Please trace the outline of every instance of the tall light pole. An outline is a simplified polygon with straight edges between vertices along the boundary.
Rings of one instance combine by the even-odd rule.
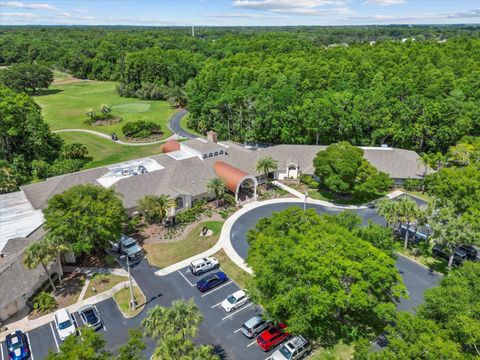
[[[308,193],[306,190],[304,193],[304,209],[303,209],[305,213],[306,209],[307,201]]]
[[[135,302],[134,298],[132,281],[130,272],[129,257],[128,255],[126,255],[122,256],[126,258],[126,262],[128,274],[129,281],[130,295],[130,305],[131,309],[135,309]]]

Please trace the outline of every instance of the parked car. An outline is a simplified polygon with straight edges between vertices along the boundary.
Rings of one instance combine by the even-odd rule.
[[[60,309],[55,312],[54,318],[55,324],[60,338],[63,342],[68,336],[76,334],[76,325],[72,319],[70,314],[67,309]]]
[[[91,305],[84,305],[79,309],[79,313],[82,320],[83,324],[96,330],[102,327],[104,325],[103,324],[97,311],[95,307]]]
[[[273,355],[266,360],[295,360],[300,359],[304,357],[310,353],[311,347],[310,343],[302,336],[296,336],[291,339],[284,344],[272,354]]]
[[[476,248],[477,247],[475,247],[471,245],[463,245],[459,247],[459,250],[463,250],[467,254],[467,258],[470,260],[477,261],[479,260],[480,254]]]
[[[119,252],[124,255],[128,256],[131,262],[137,262],[142,260],[144,255],[143,250],[136,240],[130,237],[122,235],[119,241],[118,246]]]
[[[193,274],[196,275],[201,275],[212,270],[220,268],[219,267],[219,261],[214,257],[209,257],[193,261],[190,265],[190,269]]]
[[[264,318],[260,315],[256,315],[248,320],[242,325],[241,330],[244,335],[248,338],[250,339],[255,337],[264,330],[268,327],[269,327],[271,323],[267,320],[263,319]]]
[[[230,312],[244,305],[248,302],[249,302],[249,298],[245,292],[246,291],[240,290],[228,296],[221,304],[222,308],[227,312]]]
[[[220,271],[206,276],[197,282],[196,286],[199,291],[204,292],[205,292],[228,281],[228,277],[225,273]]]
[[[257,342],[260,347],[263,351],[269,351],[284,341],[289,337],[289,333],[285,331],[286,325],[280,323],[278,326],[272,324],[257,337]]]
[[[22,331],[18,330],[6,336],[6,345],[8,353],[8,358],[11,360],[24,360],[30,358],[30,350],[27,338],[25,334]],[[3,359],[3,353],[2,356]]]
[[[448,261],[450,256],[449,253],[448,249],[444,248],[441,244],[435,244],[432,248],[432,253],[437,256],[443,258]],[[463,250],[459,248],[454,254],[453,259],[453,265],[460,265],[464,262],[463,261],[467,260],[467,253]]]
[[[428,237],[427,235],[419,231],[415,231],[415,227],[409,226],[408,231],[409,242],[416,244],[417,244],[422,241],[426,241]],[[407,231],[407,227],[403,224],[400,229],[399,236],[400,238],[404,239]]]

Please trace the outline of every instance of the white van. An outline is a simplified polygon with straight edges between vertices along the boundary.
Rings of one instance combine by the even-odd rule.
[[[193,261],[190,265],[190,269],[193,274],[196,275],[201,275],[205,273],[214,269],[218,269],[219,268],[219,264],[218,260],[214,257],[209,257]]]

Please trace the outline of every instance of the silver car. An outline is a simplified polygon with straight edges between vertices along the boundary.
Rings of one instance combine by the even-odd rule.
[[[104,325],[103,324],[97,311],[95,307],[91,305],[84,305],[79,309],[79,313],[82,320],[83,324],[96,330],[102,327]]]
[[[264,330],[271,324],[268,320],[263,319],[261,315],[256,315],[248,320],[242,325],[241,330],[244,335],[248,338],[250,338],[250,339],[255,337]]]

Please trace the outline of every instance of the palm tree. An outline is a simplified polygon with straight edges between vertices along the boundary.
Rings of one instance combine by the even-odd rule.
[[[143,212],[149,224],[156,222],[162,223],[166,219],[167,215],[169,209],[175,206],[175,202],[168,195],[162,194],[160,195],[148,195],[143,198],[139,200],[138,207],[139,211]]]
[[[34,269],[41,265],[47,275],[51,285],[54,291],[56,291],[56,287],[52,279],[49,271],[47,265],[56,257],[52,254],[50,246],[46,242],[44,238],[31,244],[26,248],[23,261],[26,267],[30,269]]]
[[[378,214],[386,219],[386,227],[389,227],[391,223],[395,228],[395,224],[397,220],[397,203],[388,199],[382,199],[382,200],[378,202],[377,209]]]
[[[403,197],[402,199],[398,201],[399,213],[402,222],[406,222],[406,230],[404,244],[405,251],[408,247],[409,230],[411,222],[415,221],[419,208],[415,201],[407,197]],[[401,231],[401,224],[400,229]]]
[[[192,298],[188,301],[181,300],[177,301],[174,301],[170,307],[156,306],[149,311],[147,316],[142,322],[145,334],[153,338],[161,341],[164,337],[177,335],[184,339],[188,337],[193,337],[196,335],[199,325],[202,320],[202,316]]]
[[[70,248],[70,247],[57,237],[53,237],[48,235],[44,238],[45,244],[48,248],[49,253],[53,256],[51,257],[56,257],[57,259],[58,264],[59,268],[59,274],[58,272],[60,284],[61,282],[62,284],[62,275],[63,271],[60,256],[64,253],[71,249]]]
[[[225,192],[225,184],[223,180],[218,177],[213,177],[215,178],[210,179],[207,184],[207,189],[210,193],[214,193],[216,199],[217,207],[219,207],[219,200],[224,196]]]
[[[278,169],[278,162],[270,156],[266,156],[261,158],[257,160],[256,169],[258,172],[262,172],[263,173],[267,183],[267,188],[269,183],[268,174],[272,171]]]
[[[419,157],[418,161],[424,166],[423,180],[422,185],[422,193],[426,192],[425,191],[425,179],[427,175],[429,168],[435,166],[435,155],[433,154],[424,153]]]

